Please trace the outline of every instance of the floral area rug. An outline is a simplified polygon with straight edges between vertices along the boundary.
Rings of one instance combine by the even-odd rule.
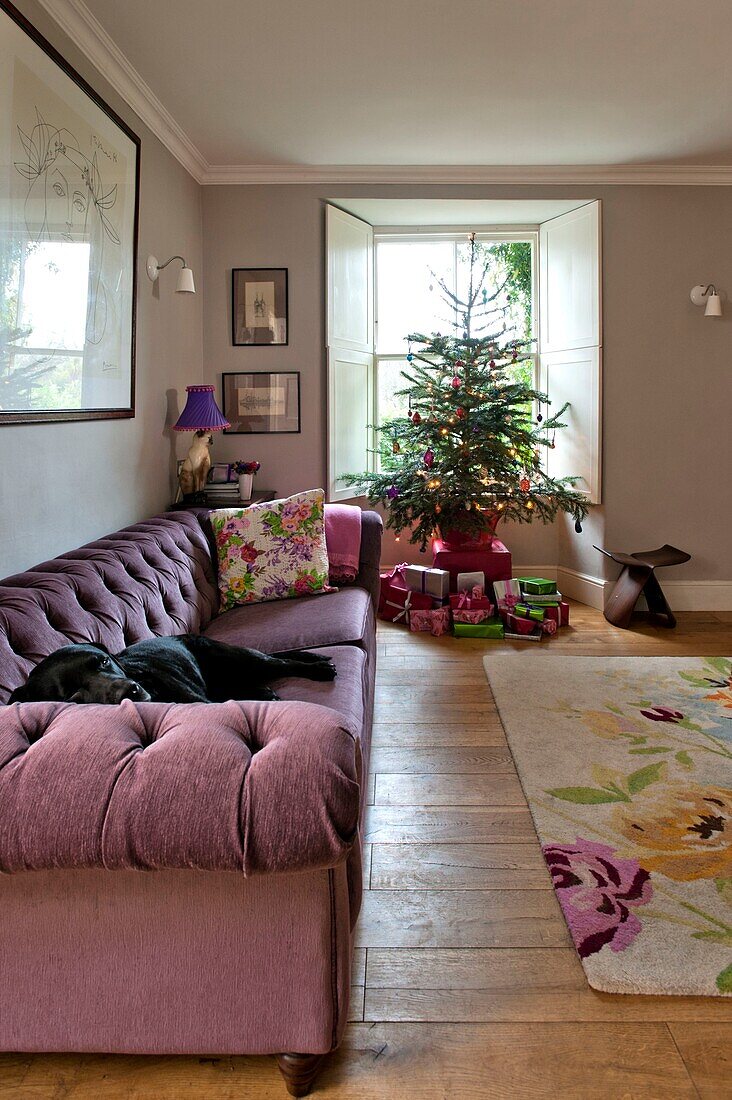
[[[560,904],[591,986],[614,993],[732,995],[732,660],[725,658],[595,658],[528,655],[486,656],[484,663]]]

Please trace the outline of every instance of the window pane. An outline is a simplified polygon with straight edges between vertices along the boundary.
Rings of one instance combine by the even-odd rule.
[[[478,295],[471,320],[471,336],[480,337],[496,335],[500,343],[528,340],[531,335],[532,291],[532,269],[531,246],[530,242],[477,242],[477,258],[473,271],[473,293]],[[458,296],[465,302],[470,294],[470,243],[462,240],[457,247],[458,264],[457,271]]]
[[[448,241],[399,242],[381,241],[376,246],[378,339],[377,354],[396,354],[407,349],[406,337],[409,333],[417,331],[427,334],[452,331],[454,320],[435,278],[442,278],[450,289],[454,288],[454,242]]]
[[[400,418],[402,427],[406,428],[407,398],[396,396],[396,391],[402,389],[408,383],[401,371],[406,365],[405,360],[377,360],[377,404],[379,423],[384,426],[396,418]],[[378,469],[383,470],[392,469],[395,465],[390,432],[381,432],[378,438]]]

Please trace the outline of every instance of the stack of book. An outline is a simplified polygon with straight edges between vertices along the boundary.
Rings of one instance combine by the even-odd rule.
[[[240,502],[238,481],[231,481],[233,482],[208,483],[204,491],[206,507],[233,507],[246,506],[246,502]]]

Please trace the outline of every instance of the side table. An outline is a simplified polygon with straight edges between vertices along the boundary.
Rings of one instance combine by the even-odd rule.
[[[275,490],[253,490],[251,498],[247,501],[241,501],[235,496],[228,494],[216,494],[215,491],[207,492],[205,503],[201,504],[192,504],[181,501],[171,504],[169,510],[231,508],[246,507],[253,504],[266,502],[277,499],[277,494]]]

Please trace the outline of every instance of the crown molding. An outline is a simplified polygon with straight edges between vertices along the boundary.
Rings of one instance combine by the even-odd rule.
[[[43,7],[75,44],[95,66],[114,89],[197,182],[202,183],[209,165],[196,146],[132,65],[82,0],[39,0]]]
[[[210,165],[202,153],[132,65],[82,0],[39,0],[43,7],[145,124],[199,184],[207,185],[306,184],[407,184],[592,186],[629,185],[732,186],[732,165],[537,165],[517,166],[483,165]]]
[[[572,185],[648,185],[727,186],[732,184],[732,165],[538,165],[516,166],[484,165],[283,165],[208,165],[202,181],[206,185],[385,183],[389,184]]]

